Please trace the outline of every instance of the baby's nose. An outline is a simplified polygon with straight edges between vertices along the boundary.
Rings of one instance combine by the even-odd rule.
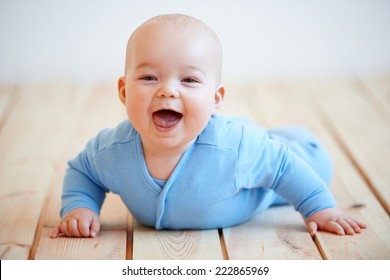
[[[177,88],[171,85],[166,85],[168,86],[163,86],[158,90],[157,95],[158,97],[163,98],[176,98],[179,96],[179,92]]]

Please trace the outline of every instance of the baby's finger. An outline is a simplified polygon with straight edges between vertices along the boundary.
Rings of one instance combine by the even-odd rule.
[[[58,225],[52,230],[50,234],[50,238],[57,238],[61,232],[61,226],[60,224]]]
[[[329,221],[324,225],[322,229],[326,230],[326,231],[335,233],[339,235],[344,235],[345,233],[343,228],[340,224],[335,221]]]
[[[80,232],[83,237],[88,237],[90,234],[90,225],[89,221],[84,219],[80,219],[78,222],[78,227]]]
[[[307,228],[311,236],[314,236],[316,234],[318,227],[316,223],[312,221],[311,221],[307,223]]]
[[[91,231],[90,236],[92,237],[96,237],[100,230],[100,223],[99,219],[100,218],[94,217],[91,224]]]
[[[355,233],[359,233],[361,232],[361,228],[360,227],[353,219],[349,218],[345,218],[345,220],[351,227]]]
[[[68,222],[68,226],[69,232],[70,232],[72,236],[77,237],[81,237],[81,234],[78,227],[78,221],[76,219],[72,219]]]
[[[341,217],[336,219],[336,223],[337,223],[343,228],[344,232],[348,234],[349,235],[354,235],[355,233],[354,229],[351,226],[347,221],[347,218]]]
[[[61,223],[60,228],[61,232],[66,236],[72,236],[72,235],[68,229],[68,222],[63,220]]]

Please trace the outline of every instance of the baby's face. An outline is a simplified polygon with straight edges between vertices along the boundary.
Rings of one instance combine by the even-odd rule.
[[[119,94],[127,110],[128,117],[135,128],[140,134],[144,144],[151,144],[160,148],[188,147],[205,128],[211,116],[222,102],[224,90],[220,85],[220,70],[219,66],[220,50],[210,35],[196,28],[188,27],[182,27],[176,28],[172,27],[151,25],[145,26],[135,34],[131,40],[128,48],[125,77],[121,78],[119,82]]]

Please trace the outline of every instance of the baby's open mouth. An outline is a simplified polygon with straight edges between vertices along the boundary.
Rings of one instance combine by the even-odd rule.
[[[154,112],[152,115],[153,120],[156,126],[163,128],[170,128],[174,126],[181,120],[183,116],[181,113],[171,110],[164,109]]]

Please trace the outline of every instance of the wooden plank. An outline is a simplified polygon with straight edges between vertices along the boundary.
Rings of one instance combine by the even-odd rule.
[[[0,116],[2,116],[7,109],[12,98],[13,97],[12,92],[14,86],[10,85],[0,85]]]
[[[253,120],[253,115],[244,99],[244,98],[250,98],[251,94],[251,89],[247,87],[243,87],[237,84],[238,83],[227,82],[225,89],[225,95],[224,100],[221,107],[217,113],[228,116],[236,116],[248,118]],[[260,115],[261,113],[259,110],[258,115],[259,119],[263,120]]]
[[[63,257],[68,258],[70,255],[53,255],[45,246],[48,242],[50,230],[58,224],[60,220],[59,213],[61,202],[61,198],[62,183],[66,168],[66,162],[73,157],[85,146],[86,142],[100,130],[106,127],[113,127],[120,121],[124,119],[124,109],[118,100],[115,88],[111,85],[100,85],[91,87],[88,86],[77,89],[87,97],[85,104],[74,104],[82,108],[70,118],[78,124],[71,126],[75,129],[71,129],[66,137],[69,144],[64,149],[58,163],[58,167],[53,179],[48,208],[43,218],[43,224],[45,228],[37,249],[36,256],[42,259],[61,258]],[[126,253],[127,227],[128,212],[126,207],[117,195],[108,194],[101,211],[101,230],[98,241],[99,245],[95,251],[97,258],[109,259],[113,258],[126,259]],[[50,241],[50,246],[56,251],[69,250],[69,248],[63,248],[69,244],[63,241],[63,237]],[[119,248],[117,254],[107,254],[105,244],[113,244],[119,243],[124,245]],[[82,259],[89,257],[82,252],[75,249],[71,252],[71,259]],[[81,239],[71,241],[76,249],[78,241],[81,247],[85,245],[85,241]]]
[[[35,259],[40,260],[47,260],[51,259],[60,260],[78,260],[82,259],[93,260],[104,260],[125,259],[126,245],[126,231],[121,230],[115,231],[103,231],[95,238],[72,238],[60,237],[56,239],[51,239],[49,236],[51,229],[49,228],[43,228],[42,237],[40,241],[39,248],[35,256]]]
[[[241,225],[235,227],[224,229],[224,235],[229,259],[237,260],[270,259],[275,259],[284,260],[295,259],[299,260],[304,259],[322,259],[321,255],[307,231],[300,215],[291,206],[282,206],[280,207],[273,207],[259,214],[251,220]]]
[[[0,234],[0,259],[28,259],[33,240],[35,230],[39,217],[39,211],[44,199],[42,194],[32,192],[28,193],[21,192],[5,195],[1,195],[0,200],[0,225],[1,229]],[[39,209],[29,209],[32,207],[36,207]]]
[[[10,260],[27,259],[29,256],[30,246],[21,244],[21,245],[9,243],[5,244],[1,244],[0,247],[0,260]]]
[[[229,259],[319,259],[320,255],[315,244],[308,233],[304,231],[305,225],[299,214],[289,207],[279,207],[281,208],[270,209],[260,214],[254,219],[241,225],[230,228],[223,229],[223,233]],[[230,106],[227,111],[236,113],[234,105],[239,104],[239,113],[254,120],[261,125],[268,125],[266,111],[263,107],[269,108],[270,105],[266,99],[256,99],[257,92],[255,87],[246,86],[245,88],[235,87],[231,95],[227,97],[231,100]]]
[[[388,75],[384,75],[372,77],[361,77],[357,79],[358,86],[360,86],[364,96],[362,97],[369,97],[372,102],[377,110],[382,112],[383,115],[386,115],[385,119],[386,117],[390,122],[390,74],[386,74]]]
[[[156,230],[152,228],[145,227],[136,222],[134,224],[133,249],[133,260],[149,260],[153,259],[166,260],[198,260],[218,260],[223,259],[223,255],[219,238],[218,230],[179,230],[175,231],[171,230]]]
[[[71,108],[68,107],[70,98],[80,98],[72,94],[67,86],[55,85],[38,86],[21,88],[21,95],[18,99],[3,128],[0,139],[0,206],[1,226],[0,239],[1,247],[11,248],[6,250],[9,254],[3,258],[11,257],[25,259],[27,254],[15,254],[11,252],[15,244],[19,248],[25,248],[29,251],[33,243],[37,225],[46,197],[54,167],[55,160],[64,144],[61,123]],[[49,130],[51,134],[48,136]]]
[[[348,151],[358,167],[364,175],[378,198],[382,203],[388,214],[390,214],[390,190],[389,186],[390,178],[390,174],[387,161],[390,157],[390,123],[386,120],[364,100],[360,94],[358,94],[359,89],[351,82],[343,81],[336,82],[312,85],[313,91],[321,101],[321,106],[328,117],[331,124],[345,147]]]
[[[363,220],[368,223],[368,229],[364,230],[362,234],[342,237],[321,232],[316,235],[316,240],[325,258],[330,259],[357,259],[361,258],[372,259],[390,258],[390,223],[389,218],[345,153],[336,142],[327,128],[327,122],[323,120],[323,116],[316,103],[310,90],[304,85],[287,86],[282,84],[277,85],[263,86],[258,88],[258,100],[266,100],[265,111],[269,121],[274,125],[284,125],[288,124],[303,125],[314,131],[331,153],[335,168],[335,174],[331,189],[340,207],[349,215]],[[363,207],[354,207],[359,205]]]
[[[0,131],[7,117],[11,111],[19,95],[18,93],[19,93],[16,89],[16,87],[11,85],[0,85]]]

